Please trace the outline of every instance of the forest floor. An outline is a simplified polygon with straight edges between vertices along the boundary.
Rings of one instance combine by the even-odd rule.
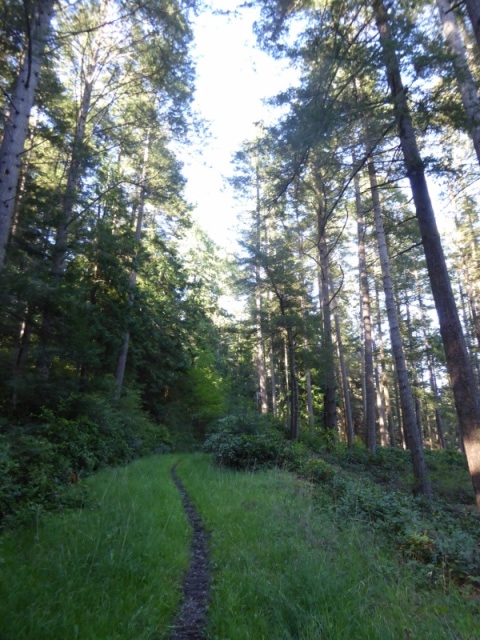
[[[280,469],[241,472],[219,469],[206,454],[171,454],[143,459],[121,467],[106,469],[82,481],[89,498],[82,509],[38,515],[34,521],[0,536],[0,640],[79,640],[313,640],[320,637],[324,640],[402,640],[419,637],[423,640],[479,640],[480,601],[470,585],[458,590],[456,580],[449,580],[445,561],[438,566],[426,554],[432,549],[418,512],[401,540],[386,533],[394,525],[383,518],[393,512],[397,531],[411,515],[411,506],[362,479],[358,485],[347,477],[339,494]],[[468,541],[465,536],[451,541],[464,551]],[[317,464],[315,470],[323,473],[329,469]]]

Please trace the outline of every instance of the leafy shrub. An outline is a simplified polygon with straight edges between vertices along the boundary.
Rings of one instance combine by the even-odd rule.
[[[307,461],[304,466],[303,473],[308,479],[318,484],[322,483],[331,484],[336,474],[335,469],[327,462],[320,458],[315,458]]]
[[[140,408],[138,398],[126,397],[126,404],[117,404],[104,397],[95,395],[74,395],[59,404],[58,410],[44,409],[29,424],[20,426],[12,425],[3,427],[5,433],[0,438],[0,522],[12,522],[44,509],[54,509],[66,506],[77,506],[85,501],[85,496],[81,488],[72,491],[72,482],[104,466],[122,464],[143,455],[166,452],[171,446],[169,434],[165,427],[152,423]]]
[[[444,577],[445,572],[453,579],[470,579],[477,580],[480,576],[480,549],[478,543],[479,517],[464,511],[451,509],[440,503],[427,504],[418,498],[414,498],[402,493],[386,490],[365,479],[361,483],[346,480],[337,476],[332,483],[332,490],[335,494],[335,509],[342,518],[358,518],[381,530],[395,541],[402,553],[411,561],[427,565],[433,576],[438,568],[438,575]]]
[[[229,431],[220,431],[210,435],[206,440],[204,446],[205,451],[212,454],[215,462],[223,466],[236,469],[252,469],[278,466],[293,470],[299,468],[306,456],[306,449],[300,444],[287,441],[280,433],[273,431],[264,433],[250,434],[246,433],[240,434]]]

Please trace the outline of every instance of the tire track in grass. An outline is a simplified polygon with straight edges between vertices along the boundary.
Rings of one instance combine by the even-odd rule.
[[[173,631],[169,640],[205,640],[206,634],[207,618],[211,581],[207,542],[208,537],[201,519],[184,486],[176,473],[178,463],[171,468],[171,476],[182,497],[183,505],[193,532],[190,565],[183,583],[183,601],[178,615],[173,627]]]

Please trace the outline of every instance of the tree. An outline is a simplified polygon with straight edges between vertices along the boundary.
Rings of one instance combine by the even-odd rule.
[[[34,103],[52,18],[54,5],[54,0],[38,0],[34,3],[32,14],[27,16],[27,23],[25,43],[18,75],[12,94],[9,100],[9,111],[6,118],[0,150],[0,270],[3,268],[6,248],[10,231],[17,194],[23,153],[29,130],[29,120]]]
[[[431,488],[423,452],[423,447],[420,434],[417,428],[413,396],[406,366],[394,297],[389,260],[382,217],[380,197],[375,166],[371,158],[368,163],[368,170],[370,181],[379,257],[381,266],[384,292],[390,331],[390,335],[396,370],[398,378],[403,424],[406,442],[412,456],[413,468],[415,480],[414,491],[431,498]]]
[[[439,321],[453,393],[478,508],[480,511],[480,406],[476,382],[468,355],[439,235],[425,177],[424,165],[419,152],[406,94],[402,80],[395,45],[391,37],[390,22],[387,11],[382,0],[373,0],[372,5],[379,35],[382,53],[393,104],[393,109],[407,174],[411,188],[424,249],[431,286]]]

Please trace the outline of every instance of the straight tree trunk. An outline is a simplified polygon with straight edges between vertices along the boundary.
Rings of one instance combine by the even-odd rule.
[[[320,192],[317,205],[317,242],[319,261],[319,282],[320,304],[322,310],[324,334],[324,342],[323,346],[325,362],[325,371],[324,384],[325,388],[324,403],[324,425],[327,432],[335,432],[337,428],[336,399],[336,387],[333,352],[332,329],[330,301],[329,274],[329,258],[325,232],[327,221],[325,215],[325,209],[320,187]],[[321,177],[317,178],[321,183]]]
[[[273,345],[273,336],[270,341],[270,372],[271,388],[272,410],[273,416],[278,417],[277,395],[276,390],[276,378],[275,365]]]
[[[0,148],[0,271],[4,268],[5,254],[12,222],[18,188],[23,153],[28,133],[30,115],[33,107],[45,50],[53,14],[54,0],[37,0],[34,7],[33,17],[30,33],[27,34],[28,46],[23,59],[13,93],[9,101],[11,108],[5,120],[4,136]]]
[[[396,447],[395,427],[389,391],[385,352],[383,336],[382,321],[380,309],[380,298],[377,284],[375,279],[375,297],[377,308],[376,320],[378,339],[378,344],[380,371],[380,375],[379,380],[382,406],[385,413],[388,427],[389,438],[391,447]],[[398,425],[401,431],[401,423],[398,419]]]
[[[436,424],[437,438],[441,448],[445,449],[446,447],[443,424],[439,407],[440,401],[435,375],[432,357],[432,352],[426,329],[426,317],[425,306],[421,294],[419,280],[417,274],[416,275],[417,300],[420,311],[420,318],[421,322],[424,351],[426,355],[427,367],[428,373],[429,373],[430,385],[434,400],[435,424]]]
[[[307,408],[309,427],[311,433],[313,433],[314,427],[314,415],[313,400],[312,389],[311,372],[309,368],[307,368],[305,373],[306,383]]]
[[[466,5],[468,15],[470,19],[475,37],[479,49],[480,51],[480,6],[477,0],[465,0],[465,7]]]
[[[352,447],[354,440],[354,427],[349,385],[344,353],[339,314],[336,299],[334,298],[332,302],[332,309],[334,317],[335,330],[337,343],[337,349],[339,361],[343,392],[345,411],[346,432],[347,440],[347,446]]]
[[[376,448],[375,411],[375,389],[373,355],[373,343],[370,294],[368,279],[365,243],[365,222],[360,193],[360,186],[358,174],[356,174],[354,179],[355,197],[357,220],[358,252],[358,261],[361,303],[361,311],[363,331],[363,339],[365,394],[364,404],[365,410],[365,423],[364,427],[365,443],[370,452],[374,453]]]
[[[387,12],[382,0],[373,0],[373,6],[383,54],[386,71],[405,164],[411,188],[424,249],[433,296],[439,320],[441,334],[446,354],[446,361],[453,390],[456,409],[475,495],[477,507],[480,512],[480,406],[478,390],[468,353],[455,301],[425,176],[424,165],[419,152],[405,90],[402,82],[397,54],[391,37]],[[471,14],[472,22],[480,47],[480,5],[472,0],[467,0],[467,8]]]
[[[56,236],[52,259],[52,274],[58,277],[64,272],[68,246],[68,238],[73,216],[73,212],[84,169],[85,161],[84,147],[86,132],[87,119],[90,111],[95,74],[98,56],[98,48],[85,73],[82,96],[76,124],[67,176],[67,182],[63,196],[59,222],[56,229]]]
[[[261,246],[261,214],[260,183],[259,170],[257,165],[256,172],[256,209],[255,214],[256,236],[256,250],[257,256],[255,262],[255,308],[256,330],[256,356],[257,372],[259,388],[259,402],[262,415],[268,413],[267,376],[266,372],[263,327],[261,279],[259,257]]]
[[[480,162],[480,104],[475,81],[469,68],[467,54],[464,42],[451,4],[449,0],[435,0],[442,23],[443,29],[443,33],[449,49],[453,55],[453,62],[458,86],[462,101],[467,117],[468,127],[468,131],[473,143],[479,164]]]
[[[380,443],[382,447],[386,447],[388,443],[387,434],[387,424],[385,406],[382,394],[380,380],[380,373],[377,365],[375,368],[375,378],[376,396],[376,400],[378,416],[379,427]]]
[[[290,439],[295,441],[298,440],[299,432],[299,396],[298,381],[296,369],[296,363],[293,333],[291,327],[287,327],[288,362],[289,366],[290,382],[290,400],[289,404],[290,408],[289,417],[289,431]]]
[[[373,160],[369,158],[368,165],[379,256],[382,272],[384,293],[392,347],[398,379],[400,400],[402,411],[403,426],[407,445],[411,453],[414,477],[414,493],[421,493],[427,497],[431,497],[431,489],[421,441],[417,429],[414,402],[405,361],[390,271],[389,259],[383,223],[375,166]]]
[[[145,203],[147,168],[150,148],[150,132],[148,130],[144,147],[144,152],[142,168],[140,179],[140,189],[138,209],[136,220],[135,239],[136,248],[140,247],[143,222]],[[129,329],[125,332],[122,346],[117,363],[115,379],[115,392],[114,396],[116,400],[120,399],[123,383],[128,355],[130,336]],[[137,274],[136,269],[136,257],[135,257],[132,271],[129,278],[129,293],[128,308],[132,308],[134,301]]]

